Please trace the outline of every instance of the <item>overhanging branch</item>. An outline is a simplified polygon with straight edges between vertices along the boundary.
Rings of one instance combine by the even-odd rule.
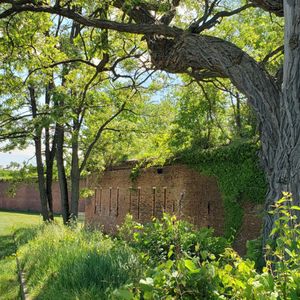
[[[73,20],[82,25],[89,27],[114,30],[116,31],[123,32],[138,34],[156,34],[173,37],[177,36],[179,34],[184,33],[181,29],[161,24],[143,24],[127,23],[123,23],[107,20],[96,19],[89,17],[84,16],[80,14],[69,8],[50,6],[46,5],[34,4],[29,4],[21,5],[16,1],[5,0],[0,3],[6,3],[12,4],[12,8],[10,8],[0,13],[0,19],[5,18],[15,13],[19,13],[27,11],[32,12],[43,12],[63,16]]]

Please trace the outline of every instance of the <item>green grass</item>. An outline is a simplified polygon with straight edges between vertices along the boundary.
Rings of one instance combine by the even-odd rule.
[[[79,220],[79,226],[70,228],[63,226],[60,218],[53,224],[43,224],[39,215],[26,213],[0,212],[0,300],[11,300],[20,299],[20,289],[18,279],[15,255],[16,247],[13,236],[18,247],[17,254],[22,268],[25,272],[27,288],[31,299],[60,299],[65,300],[72,299],[107,299],[109,292],[123,285],[128,281],[133,282],[139,278],[141,271],[140,258],[131,248],[102,234],[98,231],[86,231]]]
[[[140,261],[139,256],[129,247],[104,235],[98,231],[88,231],[80,227],[74,228],[70,228],[57,224],[44,224],[35,231],[29,232],[25,230],[28,242],[19,248],[18,253],[23,268],[26,274],[27,286],[30,296],[34,299],[52,300],[53,299],[70,300],[77,299],[107,299],[109,292],[110,291],[123,285],[128,281],[133,282],[138,278],[141,272]],[[19,230],[16,235],[18,241],[24,238],[24,231]]]
[[[0,236],[9,235],[13,234],[13,231],[16,229],[28,226],[28,225],[32,225],[41,223],[41,216],[38,214],[28,213],[6,212],[0,211]]]
[[[19,230],[30,225],[34,224],[38,224],[41,222],[41,218],[39,215],[35,214],[8,212],[0,212],[0,300],[13,300],[21,298],[19,292],[20,292],[18,279],[17,272],[16,260],[15,255],[16,247],[13,238],[13,234],[15,230]]]

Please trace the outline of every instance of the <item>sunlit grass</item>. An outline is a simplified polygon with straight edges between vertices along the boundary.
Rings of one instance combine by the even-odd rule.
[[[10,212],[4,212],[0,211],[0,300],[14,300],[20,298],[20,289],[18,280],[16,260],[15,256],[16,246],[13,239],[13,234],[15,230],[37,224],[41,224],[41,217],[37,214],[22,213]]]
[[[20,299],[20,292],[15,255],[16,247],[13,237],[14,234],[18,249],[18,256],[26,276],[26,283],[31,299],[106,299],[110,291],[122,285],[128,281],[133,282],[139,277],[141,270],[139,256],[129,247],[104,235],[98,231],[87,231],[82,226],[82,217],[79,221],[79,226],[73,226],[69,227],[63,226],[61,218],[57,217],[54,224],[43,224],[41,216],[37,214],[9,212],[0,212],[0,299],[9,300]]]
[[[33,225],[41,224],[42,220],[41,216],[38,214],[26,213],[8,212],[0,211],[0,299],[7,300],[11,300],[20,299],[20,286],[18,280],[17,268],[15,255],[16,247],[13,237],[13,233],[21,228],[27,227]]]
[[[132,282],[139,277],[141,269],[139,258],[132,249],[124,244],[105,236],[100,231],[87,231],[79,227],[75,228],[71,228],[56,224],[44,224],[35,231],[22,230],[17,232],[17,240],[26,235],[29,242],[20,247],[18,252],[23,268],[26,273],[27,285],[31,298],[37,299],[106,299],[108,292],[124,284],[128,281]]]
[[[41,216],[38,214],[27,213],[7,212],[0,211],[0,236],[12,234],[14,229],[25,227],[29,225],[41,224],[42,220]]]

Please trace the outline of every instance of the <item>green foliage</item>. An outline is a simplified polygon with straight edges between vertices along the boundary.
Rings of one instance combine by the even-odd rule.
[[[191,223],[181,220],[176,219],[176,217],[165,214],[161,219],[154,218],[152,221],[144,225],[138,223],[132,220],[132,216],[128,215],[124,223],[119,229],[119,239],[126,240],[129,245],[146,255],[150,262],[164,261],[170,259],[174,260],[182,256],[184,253],[192,257],[197,256],[204,260],[209,258],[210,252],[217,256],[224,252],[225,247],[229,245],[225,238],[219,237],[214,237],[212,229],[203,228],[197,230]]]
[[[94,191],[94,190],[87,188],[81,188],[80,191],[80,197],[81,199],[85,199],[93,196],[95,192]]]
[[[300,262],[299,258],[300,250],[299,225],[294,222],[297,218],[295,214],[300,208],[291,204],[291,196],[285,193],[283,198],[276,203],[273,213],[278,217],[270,237],[273,242],[267,246],[266,266],[259,273],[255,268],[254,262],[248,259],[241,259],[232,249],[228,248],[217,258],[212,253],[205,261],[199,256],[190,256],[186,254],[173,260],[169,259],[161,261],[157,267],[147,270],[137,286],[126,285],[121,288],[119,293],[117,289],[113,294],[113,299],[204,299],[208,300],[215,299],[260,299],[264,300],[271,299],[275,300],[282,299],[297,300],[300,296],[300,276],[299,272]]]
[[[276,202],[273,210],[271,213],[275,219],[274,225],[270,235],[270,240],[266,250],[267,266],[273,273],[276,288],[280,291],[280,295],[281,299],[299,299],[300,295],[300,276],[299,272],[300,260],[300,234],[299,215],[300,207],[293,204],[293,200],[291,194],[287,193],[283,193],[283,198]]]
[[[216,177],[222,195],[225,214],[225,236],[229,238],[235,235],[242,222],[243,213],[241,205],[245,201],[249,201],[255,203],[262,203],[264,199],[266,191],[266,184],[264,175],[261,169],[259,168],[258,157],[259,146],[253,142],[245,141],[247,142],[239,141],[226,146],[204,150],[198,149],[191,149],[183,151],[180,155],[180,160],[200,172],[207,175]]]
[[[254,262],[255,262],[255,268],[260,271],[262,271],[262,269],[265,265],[265,262],[262,251],[262,240],[261,236],[260,238],[253,240],[246,241],[247,251],[245,258],[249,259]]]

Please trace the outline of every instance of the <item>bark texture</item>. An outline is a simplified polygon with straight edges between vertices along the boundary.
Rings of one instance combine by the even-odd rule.
[[[79,124],[77,120],[74,120],[72,139],[72,146],[71,173],[71,215],[72,219],[76,220],[78,217],[78,207],[80,195],[80,175],[79,154]]]
[[[58,178],[60,190],[61,202],[61,211],[63,219],[64,224],[68,224],[70,217],[69,205],[68,186],[65,168],[64,163],[64,129],[62,125],[58,124],[56,124],[56,157],[58,174]]]
[[[280,199],[283,191],[287,191],[292,193],[296,204],[300,205],[300,0],[291,1],[287,0],[284,3],[285,29],[285,53],[283,73],[282,93],[280,95],[280,118],[279,139],[274,162],[274,170],[269,181],[269,191],[266,202],[266,211],[269,211],[275,200]],[[274,220],[274,216],[266,214],[264,228],[264,239],[266,240],[272,228]]]

